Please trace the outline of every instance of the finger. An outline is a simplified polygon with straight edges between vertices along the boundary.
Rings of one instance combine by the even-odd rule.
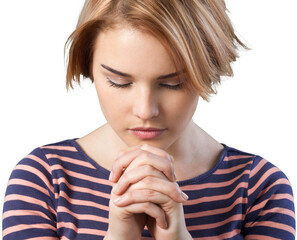
[[[158,155],[168,159],[173,162],[174,160],[173,156],[172,156],[165,151],[159,148],[157,148],[147,144],[143,144],[145,145],[140,145],[128,148],[119,152],[117,159],[121,158],[124,155],[130,152],[130,153],[141,148],[143,150],[151,152],[155,154],[156,155]],[[110,177],[110,181],[117,181],[124,168],[126,168],[133,160],[132,158],[131,161],[126,162],[126,166],[122,166],[122,168],[116,169],[116,166],[112,169]],[[132,156],[136,156],[133,153],[132,154]],[[174,174],[175,179],[176,181],[176,177]]]
[[[116,198],[113,203],[117,205],[118,206],[123,207],[131,204],[140,203],[150,202],[161,205],[164,204],[168,203],[173,200],[172,199],[166,195],[152,190],[146,189],[139,189],[141,190],[136,190],[128,192],[121,196]]]
[[[125,210],[131,213],[137,214],[140,213],[144,213],[156,219],[156,223],[162,228],[166,230],[168,226],[165,213],[162,208],[161,208],[155,204],[148,202],[145,203],[138,203],[126,206],[127,207],[124,207]]]
[[[127,169],[135,168],[144,165],[149,165],[153,167],[161,172],[167,177],[169,181],[175,182],[176,179],[175,174],[173,162],[167,158],[165,158],[147,151],[142,150],[141,154],[138,155],[130,164]]]
[[[142,189],[152,190],[155,191],[159,192],[168,196],[173,200],[177,202],[185,202],[188,198],[188,196],[183,192],[182,192],[177,183],[162,179],[154,177],[149,176],[130,186],[127,192],[127,193],[131,191]]]
[[[123,155],[127,153],[135,150],[141,148],[142,145],[137,145],[135,146],[129,147],[118,152],[117,157],[117,158],[122,156]]]
[[[168,153],[162,149],[158,148],[155,147],[147,144],[145,144],[141,146],[141,149],[147,151],[148,151],[156,155],[158,155],[162,157],[166,158],[172,161],[173,162],[174,160],[173,156]]]
[[[149,165],[144,165],[137,168],[131,169],[130,171],[129,166],[126,170],[115,185],[114,184],[113,190],[112,190],[115,194],[120,195],[126,191],[130,185],[131,185],[138,182],[144,178],[148,176],[156,177],[159,178],[166,179],[165,175],[153,167]]]
[[[118,156],[113,163],[111,171],[109,178],[109,180],[113,182],[117,182],[121,175],[123,171],[123,169],[127,168],[129,165],[143,150],[141,150],[139,146],[135,146],[120,152],[118,155]]]
[[[112,173],[111,181],[116,182],[117,182],[120,177],[122,174],[124,169],[128,168],[131,164],[134,167],[147,164],[152,166],[160,171],[164,173],[164,174],[170,181],[174,181],[176,180],[176,176],[175,176],[173,163],[170,159],[159,156],[147,151],[143,150],[139,148],[136,148],[136,149],[121,155],[121,156],[116,159],[113,164],[112,169]]]

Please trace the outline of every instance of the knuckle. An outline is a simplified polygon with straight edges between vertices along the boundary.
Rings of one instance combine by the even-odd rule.
[[[163,171],[165,172],[167,176],[171,176],[174,172],[174,166],[172,162],[170,162],[168,166],[167,164]]]
[[[141,148],[140,147],[137,151],[137,155],[140,155],[146,152],[146,151]]]
[[[143,202],[143,207],[147,209],[149,209],[151,207],[151,203],[149,202],[145,202],[144,204]]]
[[[116,158],[113,163],[112,166],[112,170],[114,170],[119,167],[121,163],[120,162],[120,158]]]
[[[121,177],[121,182],[126,182],[130,183],[130,178],[128,174],[123,174]]]
[[[120,150],[117,155],[116,160],[124,155],[126,151],[124,150]]]
[[[137,160],[138,164],[140,165],[144,165],[148,163],[150,158],[150,153],[148,152],[143,151],[134,159]]]
[[[149,165],[145,165],[144,168],[146,175],[147,175],[152,172],[153,168],[153,167]]]
[[[175,193],[175,194],[180,192],[179,187],[174,183],[170,183],[169,187],[168,187],[170,192]]]
[[[127,198],[132,200],[133,202],[133,197],[134,195],[133,191],[130,191],[125,194],[127,194]]]
[[[154,178],[149,176],[148,176],[143,179],[143,183],[146,185],[152,185],[150,184],[154,183]]]
[[[147,198],[147,200],[151,199],[154,195],[155,197],[155,191],[148,189],[150,190],[145,190],[145,195]]]
[[[150,156],[150,153],[146,151],[142,151],[141,156],[142,159],[144,160],[148,160]]]

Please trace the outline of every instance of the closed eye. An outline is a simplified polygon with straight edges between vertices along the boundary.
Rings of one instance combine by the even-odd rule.
[[[107,77],[109,83],[111,87],[121,88],[125,88],[129,87],[132,83],[131,82],[124,84],[119,84],[112,81],[111,81],[109,77]]]
[[[131,84],[132,86],[132,82],[127,83],[123,84],[119,84],[114,82],[115,81],[110,81],[112,80],[108,77],[106,77],[111,87],[120,88],[126,88],[130,86]],[[173,85],[169,84],[162,83],[158,84],[162,87],[173,90],[178,90],[182,88],[183,84],[183,82],[181,82],[181,83]]]
[[[184,83],[175,84],[177,85],[163,84],[164,83],[160,84],[162,86],[169,89],[176,90],[181,89],[183,84]]]

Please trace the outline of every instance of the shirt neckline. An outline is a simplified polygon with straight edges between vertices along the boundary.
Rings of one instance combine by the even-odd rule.
[[[220,166],[224,159],[227,154],[227,152],[229,148],[226,144],[222,143],[221,143],[224,147],[218,160],[214,167],[210,169],[210,170],[202,174],[192,178],[180,181],[177,181],[178,185],[180,186],[187,185],[201,181],[206,178],[213,174]],[[103,167],[90,157],[89,157],[75,140],[79,139],[77,138],[72,138],[74,139],[69,139],[70,143],[74,146],[84,159],[91,163],[93,165],[108,178],[110,174],[109,170]]]

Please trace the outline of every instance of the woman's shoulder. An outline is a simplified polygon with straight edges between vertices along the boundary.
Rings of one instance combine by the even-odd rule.
[[[242,174],[244,174],[248,177],[248,181],[250,192],[251,193],[255,191],[260,191],[267,187],[283,187],[287,186],[291,189],[290,183],[287,177],[283,171],[277,166],[272,162],[265,158],[260,155],[247,152],[231,147],[225,145],[225,157],[224,155],[225,168],[233,169],[236,170],[241,169]]]
[[[89,161],[88,160],[82,151],[79,147],[75,140],[78,138],[71,138],[67,139],[42,145],[34,148],[17,163],[16,168],[20,168],[26,166],[41,168],[47,169],[50,173],[51,172],[50,168],[54,165],[64,165],[68,163],[74,163],[78,165],[89,165],[90,167],[94,167],[89,163],[85,163]]]
[[[68,153],[72,153],[79,152],[74,144],[76,138],[72,138],[74,139],[67,139],[42,145],[36,147],[31,150],[31,152],[24,157],[24,159],[29,157],[37,159],[38,158],[41,160],[45,160],[54,155],[64,155]]]

